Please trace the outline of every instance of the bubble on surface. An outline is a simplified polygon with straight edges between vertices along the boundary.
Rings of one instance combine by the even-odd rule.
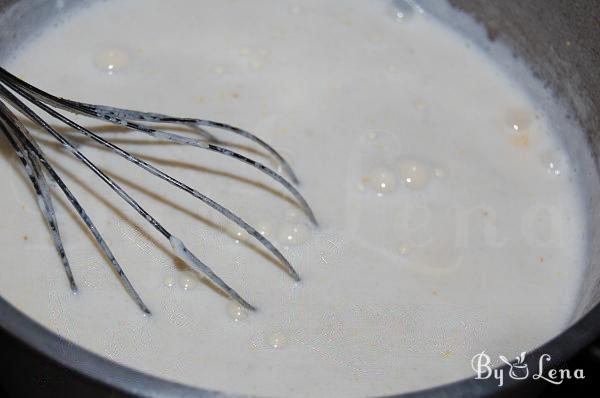
[[[278,231],[278,240],[284,244],[288,246],[294,246],[299,245],[307,241],[310,235],[310,229],[306,224],[302,223],[285,223],[281,225]]]
[[[550,174],[558,176],[561,175],[562,171],[560,162],[558,154],[554,151],[547,151],[541,155],[541,159],[542,163],[546,168],[546,169]]]
[[[180,287],[184,290],[190,290],[196,287],[199,281],[198,277],[196,273],[192,271],[184,271],[179,275],[178,282]]]
[[[396,177],[392,171],[386,168],[380,167],[372,170],[367,175],[363,177],[363,182],[367,185],[380,196],[390,193],[395,191],[397,187],[397,182]]]
[[[232,238],[235,243],[240,243],[246,241],[250,235],[241,227],[233,222],[229,222],[225,225],[224,229],[228,236]]]
[[[99,70],[111,75],[121,71],[127,67],[129,63],[129,56],[127,52],[123,50],[117,49],[109,49],[101,52],[95,55],[94,60],[94,64]]]
[[[431,172],[428,166],[417,160],[406,159],[399,162],[399,173],[401,182],[408,188],[412,190],[423,190],[428,184],[431,177]]]
[[[266,336],[265,341],[269,347],[273,348],[274,349],[280,349],[288,345],[289,344],[289,340],[287,336],[281,332],[273,332],[275,333],[271,333]]]
[[[263,236],[265,237],[269,237],[272,235],[273,231],[273,225],[268,221],[258,221],[254,226],[257,231]]]
[[[227,307],[227,312],[229,316],[233,321],[238,322],[246,319],[247,318],[249,313],[247,309],[243,307],[238,303],[232,300],[228,302]]]
[[[417,12],[422,12],[422,10],[414,1],[408,0],[392,0],[389,2],[388,9],[394,19],[400,22],[404,22],[409,20],[413,18]]]
[[[163,285],[169,288],[172,288],[176,285],[176,281],[174,276],[170,275],[163,278]]]

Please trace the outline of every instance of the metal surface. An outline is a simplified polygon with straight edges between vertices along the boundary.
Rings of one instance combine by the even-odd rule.
[[[600,60],[600,2],[589,0],[568,1],[554,0],[497,0],[450,0],[452,5],[472,15],[484,25],[490,39],[505,41],[564,102],[569,110],[569,115],[580,123],[587,135],[582,144],[574,144],[569,147],[575,159],[583,159],[578,166],[584,179],[590,224],[590,260],[574,323],[568,330],[527,356],[527,364],[536,369],[541,353],[551,354],[552,360],[547,366],[555,366],[570,358],[600,335],[600,186],[598,182],[598,155],[600,151],[600,75],[597,71]],[[217,397],[225,394],[191,388],[161,380],[118,365],[78,347],[43,328],[0,298],[0,349],[9,365],[5,371],[6,388],[16,396],[39,397],[113,397],[128,396],[159,397]],[[0,61],[20,43],[35,33],[58,14],[84,3],[76,0],[0,0]],[[468,379],[404,396],[460,397],[526,395],[538,387],[529,380],[525,382],[506,378],[506,385],[499,389],[495,380],[478,380]],[[579,141],[566,130],[563,138],[567,143]],[[585,162],[585,153],[593,153],[593,161]]]

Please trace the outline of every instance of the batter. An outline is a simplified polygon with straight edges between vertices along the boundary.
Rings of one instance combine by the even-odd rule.
[[[79,148],[259,310],[251,314],[216,291],[180,261],[165,240],[68,152],[39,131],[36,135],[61,174],[91,216],[152,313],[145,317],[126,293],[85,229],[56,189],[56,205],[65,245],[80,292],[72,294],[28,181],[7,143],[3,141],[0,171],[6,190],[0,199],[5,227],[0,230],[2,249],[1,295],[42,325],[88,349],[127,366],[180,383],[228,392],[270,396],[362,397],[407,392],[472,376],[471,357],[481,351],[510,358],[543,343],[566,327],[572,313],[584,262],[584,218],[577,179],[570,161],[547,121],[545,110],[473,44],[410,3],[397,1],[271,0],[124,0],[93,3],[26,44],[3,66],[38,87],[62,97],[135,109],[218,120],[248,129],[278,149],[288,159],[302,182],[299,188],[314,209],[321,226],[316,229],[276,183],[252,168],[203,150],[160,141],[91,119],[75,118],[103,136],[232,209],[274,242],[303,278],[296,284],[253,239],[197,200],[60,126],[62,132],[81,144]],[[281,166],[264,151],[230,134],[214,132],[234,148],[278,170]]]

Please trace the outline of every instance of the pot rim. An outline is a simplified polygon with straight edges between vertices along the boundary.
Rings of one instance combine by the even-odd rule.
[[[0,328],[38,353],[50,359],[75,373],[119,392],[140,397],[207,398],[218,398],[235,397],[239,395],[188,386],[150,375],[117,363],[92,352],[56,334],[35,321],[0,297]],[[525,362],[530,368],[536,369],[542,355],[547,353],[551,358],[544,363],[544,369],[556,368],[593,341],[600,333],[600,304],[594,307],[583,317],[553,339],[527,354]],[[497,381],[493,378],[478,380],[471,376],[454,382],[425,389],[387,397],[389,398],[452,397],[481,397],[490,396],[500,392],[504,393],[533,380],[519,380],[505,378],[503,387],[499,387]],[[509,365],[500,368],[508,375]]]
[[[34,351],[88,380],[93,381],[121,393],[142,397],[181,398],[222,398],[235,397],[239,395],[188,386],[150,375],[115,362],[92,352],[60,336],[34,320],[0,296],[0,329],[21,342]],[[551,357],[545,364],[546,368],[558,367],[600,336],[600,302],[574,323],[552,339],[527,354],[525,363],[529,368],[536,369],[542,355],[547,354]],[[526,383],[531,383],[532,379],[520,380],[505,378],[503,387],[499,387],[496,379],[477,380],[470,376],[453,382],[429,388],[387,397],[389,398],[454,397],[459,398],[491,396],[500,393],[506,393]],[[500,368],[507,374],[510,366],[506,365]]]

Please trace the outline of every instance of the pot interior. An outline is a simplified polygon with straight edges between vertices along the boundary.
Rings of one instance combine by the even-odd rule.
[[[585,136],[562,125],[562,115],[557,115],[555,122],[562,139],[581,176],[588,216],[587,237],[588,262],[572,324],[576,323],[596,308],[600,302],[600,192],[598,156],[600,152],[600,77],[596,68],[600,63],[600,30],[597,25],[600,20],[600,7],[595,2],[562,2],[558,0],[532,0],[525,2],[514,0],[491,2],[483,0],[450,0],[451,6],[462,10],[481,23],[491,41],[499,40],[507,44],[512,50],[558,97],[568,112],[568,117],[581,126]],[[86,1],[64,0],[39,2],[34,0],[0,0],[0,60],[10,55],[20,43],[39,33],[41,28],[87,2]],[[423,1],[425,8],[429,3],[441,19],[445,18],[443,7],[433,7],[434,0]],[[595,323],[595,329],[589,331],[589,340],[600,331],[600,324]],[[462,29],[460,20],[446,20],[458,29]],[[571,265],[564,264],[566,273]]]

